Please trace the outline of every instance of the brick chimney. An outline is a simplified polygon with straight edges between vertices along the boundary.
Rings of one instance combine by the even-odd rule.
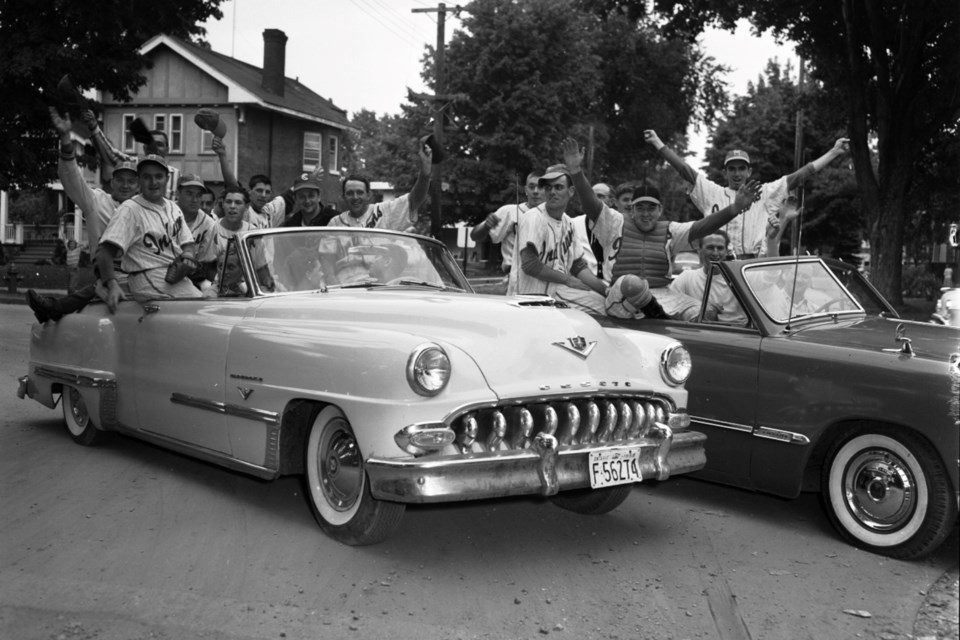
[[[285,46],[288,38],[282,30],[276,29],[265,29],[263,33],[264,49],[263,57],[262,88],[278,96],[284,96],[285,74]]]

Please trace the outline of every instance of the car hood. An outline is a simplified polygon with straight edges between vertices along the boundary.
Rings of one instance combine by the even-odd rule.
[[[553,392],[590,391],[602,387],[627,388],[638,391],[664,386],[659,376],[659,360],[663,347],[674,341],[648,333],[649,347],[640,348],[616,334],[610,334],[586,313],[543,304],[544,299],[395,289],[334,290],[324,293],[302,294],[267,298],[255,311],[256,318],[281,320],[289,327],[299,325],[301,331],[335,331],[343,336],[342,327],[350,327],[354,333],[375,332],[379,335],[394,335],[396,346],[434,342],[461,350],[478,365],[490,388],[502,397],[528,396]],[[586,347],[581,354],[570,348],[581,337]]]
[[[850,348],[867,350],[898,349],[902,345],[897,339],[897,327],[903,325],[903,337],[908,338],[915,357],[925,358],[941,362],[949,361],[950,355],[960,351],[960,330],[954,327],[902,320],[897,318],[867,317],[854,320],[827,321],[798,326],[794,338],[819,344],[842,345]]]

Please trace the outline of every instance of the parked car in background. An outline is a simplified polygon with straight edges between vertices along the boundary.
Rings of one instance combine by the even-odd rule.
[[[76,314],[32,327],[29,372],[20,379],[19,393],[52,408],[60,403],[69,433],[79,444],[92,445],[112,430],[268,480],[292,473],[304,475],[308,500],[322,529],[346,544],[370,544],[386,538],[399,523],[406,504],[539,494],[572,511],[597,515],[614,509],[627,498],[634,483],[695,471],[704,466],[704,435],[688,430],[686,380],[691,369],[688,353],[675,339],[602,326],[586,314],[560,307],[548,298],[475,295],[444,245],[429,238],[376,230],[341,228],[300,228],[247,232],[230,244],[210,298],[123,301],[114,316],[99,302]]]
[[[922,557],[937,547],[956,524],[958,508],[958,452],[960,448],[960,329],[900,320],[887,301],[850,265],[804,256],[724,262],[711,266],[705,296],[726,300],[723,322],[705,306],[696,322],[665,320],[617,321],[605,319],[606,324],[653,332],[685,344],[697,365],[687,384],[692,426],[707,434],[707,466],[696,475],[710,480],[793,498],[803,491],[819,491],[831,522],[845,539],[865,549],[902,559]]]
[[[937,302],[936,307],[931,319],[932,323],[947,325],[955,327],[960,327],[960,287],[943,287],[940,291],[940,296]]]

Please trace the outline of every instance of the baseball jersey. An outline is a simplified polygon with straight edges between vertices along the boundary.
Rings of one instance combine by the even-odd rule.
[[[507,272],[511,267],[513,262],[516,231],[520,217],[530,208],[527,202],[518,204],[509,204],[501,207],[493,213],[498,219],[498,224],[490,230],[489,235],[492,242],[501,244],[502,270]]]
[[[574,233],[572,219],[564,212],[558,220],[546,212],[545,205],[541,204],[522,215],[517,226],[514,262],[519,267],[521,250],[528,247],[533,248],[544,266],[565,274],[570,274],[577,259],[581,257]],[[545,294],[550,295],[561,285],[536,278],[524,273],[522,268],[511,269],[509,291],[521,294]]]
[[[399,231],[404,231],[413,225],[415,221],[411,217],[409,202],[409,193],[389,201],[369,205],[361,216],[355,218],[348,212],[342,212],[330,219],[327,225],[334,227],[340,226],[372,228],[378,228]]]
[[[179,207],[171,201],[165,198],[158,203],[149,202],[139,194],[119,205],[101,237],[101,244],[110,243],[121,250],[121,267],[129,273],[133,273],[166,267],[183,252],[183,247],[194,243],[194,239]]]
[[[613,266],[614,262],[613,258],[614,248],[609,246],[604,246],[595,235],[595,231],[590,224],[586,215],[582,215],[572,218],[572,221],[580,250],[592,273],[598,277],[608,282],[612,281]],[[598,262],[592,244],[593,239],[601,244],[603,259],[602,271],[598,275]]]
[[[216,232],[216,229],[219,225],[217,220],[210,215],[200,210],[193,222],[188,224],[196,244],[195,257],[199,262],[210,262],[217,259],[217,253],[216,248],[213,242],[213,236]]]
[[[786,175],[776,180],[762,185],[760,199],[753,203],[747,211],[733,219],[724,227],[730,239],[730,249],[738,256],[744,254],[765,255],[765,233],[768,216],[777,214],[788,194]],[[691,200],[704,216],[711,215],[733,204],[736,196],[736,190],[722,186],[707,179],[701,172],[697,172],[696,180],[689,194]]]
[[[211,242],[215,258],[222,256],[226,251],[229,240],[241,232],[250,230],[256,228],[245,220],[241,220],[241,225],[239,229],[235,230],[228,229],[218,222],[214,227],[211,238]]]

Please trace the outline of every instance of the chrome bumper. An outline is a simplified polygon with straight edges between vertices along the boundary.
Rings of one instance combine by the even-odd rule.
[[[705,466],[704,434],[692,431],[673,433],[668,426],[661,424],[645,439],[618,443],[577,445],[558,450],[556,440],[547,434],[540,434],[531,449],[422,458],[410,460],[368,459],[365,464],[372,495],[378,499],[407,503],[426,503],[536,494],[548,496],[563,490],[589,487],[589,453],[619,446],[641,446],[641,472],[644,479],[666,480],[670,476],[699,470]]]

